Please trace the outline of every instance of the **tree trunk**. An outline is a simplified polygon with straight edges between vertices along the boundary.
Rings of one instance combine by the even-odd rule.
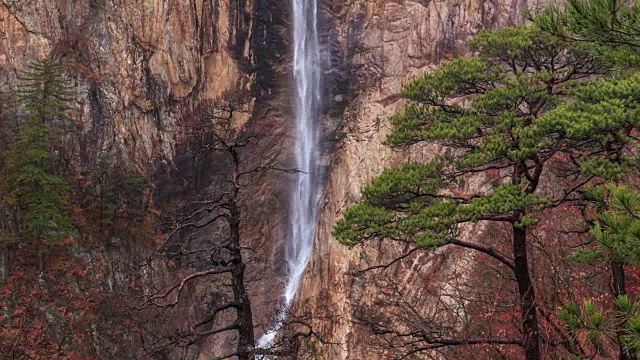
[[[611,268],[613,280],[613,290],[615,298],[626,295],[625,275],[624,268],[622,263],[618,261],[611,261]],[[620,351],[619,360],[637,360],[637,356],[625,346],[622,340],[622,337],[624,334],[622,329],[618,328],[616,332],[617,334],[617,340]]]
[[[240,263],[235,266],[232,274],[233,278],[232,283],[234,297],[237,303],[237,312],[238,332],[239,334],[237,352],[239,353],[238,360],[253,360],[255,357],[253,351],[255,346],[254,333],[250,300],[246,291],[244,284],[244,274],[245,264]]]
[[[528,259],[526,235],[526,230],[517,227],[513,224],[513,247],[514,255],[515,275],[518,286],[521,309],[522,329],[524,337],[524,348],[527,360],[541,360],[536,302],[535,289],[531,280],[528,264]]]
[[[233,267],[232,276],[232,289],[234,302],[236,303],[236,319],[238,327],[238,342],[237,351],[239,360],[251,360],[255,359],[254,352],[255,344],[253,324],[251,304],[244,282],[244,277],[245,265],[242,258],[240,231],[241,214],[237,202],[238,191],[240,187],[238,182],[239,164],[238,154],[234,151],[231,151],[234,166],[232,175],[233,195],[229,205],[230,221],[230,251],[232,258]]]

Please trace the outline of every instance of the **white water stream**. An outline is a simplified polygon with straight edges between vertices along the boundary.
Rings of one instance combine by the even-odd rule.
[[[318,202],[321,187],[319,156],[321,89],[321,64],[318,31],[318,7],[317,0],[293,0],[293,39],[294,43],[293,72],[295,83],[295,115],[296,135],[295,150],[296,168],[304,172],[297,174],[291,197],[290,215],[291,231],[287,244],[286,255],[288,276],[284,296],[284,302],[271,331],[263,335],[258,342],[258,347],[265,348],[272,344],[301,284],[305,269],[312,254],[315,226],[317,220]]]

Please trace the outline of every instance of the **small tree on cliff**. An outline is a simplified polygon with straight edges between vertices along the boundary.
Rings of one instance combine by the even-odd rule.
[[[49,150],[56,130],[63,123],[69,122],[68,112],[75,97],[71,87],[64,76],[60,63],[54,60],[45,60],[31,64],[20,78],[25,82],[19,98],[24,105],[28,115],[27,120],[19,128],[16,142],[6,155],[8,164],[6,175],[2,183],[10,219],[5,223],[4,234],[6,239],[37,242],[44,240],[59,241],[69,234],[71,227],[66,211],[65,181],[55,174],[55,167]]]
[[[579,188],[600,176],[614,176],[620,172],[619,160],[631,139],[627,132],[635,126],[635,118],[620,116],[609,122],[608,112],[615,111],[617,100],[597,106],[592,101],[591,116],[577,116],[572,106],[560,106],[571,94],[570,89],[580,82],[604,71],[605,67],[593,58],[582,44],[569,44],[534,28],[516,27],[509,29],[482,32],[468,43],[477,56],[467,59],[457,59],[445,64],[433,74],[427,74],[407,84],[402,94],[409,102],[404,111],[392,118],[393,130],[386,143],[397,148],[433,141],[447,147],[446,154],[426,163],[411,163],[386,171],[363,190],[363,199],[346,211],[343,219],[337,223],[334,232],[339,241],[351,246],[374,239],[407,243],[423,249],[456,246],[483,253],[511,272],[517,286],[517,300],[520,305],[521,334],[499,338],[468,337],[454,338],[418,329],[411,335],[419,344],[418,351],[457,345],[490,344],[510,344],[522,346],[528,360],[540,359],[542,346],[536,289],[530,264],[530,233],[543,210],[580,200]],[[461,237],[461,225],[481,222],[499,224],[508,227],[512,254],[503,254],[493,242]],[[474,177],[497,178],[490,190],[481,190],[470,187],[468,181]],[[595,88],[587,88],[582,95],[589,98]],[[400,330],[397,336],[409,336]]]

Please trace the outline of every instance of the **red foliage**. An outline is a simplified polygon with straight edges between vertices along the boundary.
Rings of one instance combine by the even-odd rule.
[[[635,266],[625,266],[625,273],[627,277],[626,280],[626,284],[627,292],[636,299],[639,293],[640,295],[640,270]]]
[[[95,346],[95,337],[99,335],[96,325],[102,322],[110,300],[101,282],[103,269],[95,269],[73,253],[74,241],[68,240],[58,245],[49,245],[48,250],[44,257],[45,271],[39,275],[33,260],[36,256],[34,246],[22,245],[18,248],[12,270],[1,289],[3,319],[0,325],[0,357],[11,359],[58,359],[81,360],[96,359]],[[99,259],[92,259],[93,264],[100,264]]]

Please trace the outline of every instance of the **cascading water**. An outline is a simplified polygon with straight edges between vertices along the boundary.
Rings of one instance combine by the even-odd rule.
[[[318,31],[318,9],[317,0],[293,0],[293,38],[294,42],[293,69],[295,84],[295,111],[296,139],[295,148],[296,168],[302,171],[297,176],[292,194],[290,211],[291,237],[287,243],[288,279],[284,294],[284,304],[272,329],[279,329],[301,283],[305,269],[311,257],[321,183],[319,156],[321,89],[321,64]],[[258,347],[268,347],[274,339],[278,330],[272,330],[261,337],[258,342]]]

